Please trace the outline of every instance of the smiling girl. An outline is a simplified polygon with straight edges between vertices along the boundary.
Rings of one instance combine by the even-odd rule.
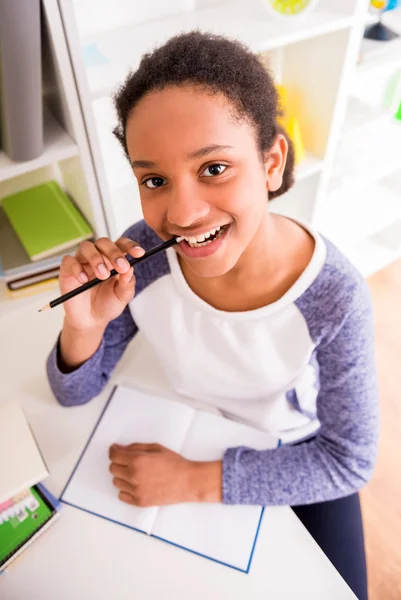
[[[111,470],[122,501],[141,506],[210,501],[231,504],[290,505],[358,596],[367,598],[364,546],[358,490],[370,478],[376,457],[377,431],[377,397],[371,303],[365,281],[331,243],[305,224],[269,212],[269,202],[292,187],[294,162],[292,146],[277,124],[278,104],[274,83],[255,55],[238,43],[218,36],[194,32],[178,36],[144,58],[136,72],[130,74],[115,97],[118,124],[115,130],[138,181],[144,220],[130,227],[116,243],[106,238],[81,244],[76,255],[64,257],[60,272],[60,291],[64,294],[95,275],[106,282],[64,304],[65,316],[62,332],[48,359],[48,376],[55,395],[62,405],[82,404],[101,392],[131,339],[140,331],[150,343],[175,392],[213,406],[224,415],[265,430],[283,441],[281,448],[259,451],[248,448],[227,448],[221,461],[193,462],[157,444],[113,445],[110,450]],[[185,236],[180,244],[135,267],[135,277],[124,255],[136,256],[172,236]],[[112,267],[120,274],[107,280]]]

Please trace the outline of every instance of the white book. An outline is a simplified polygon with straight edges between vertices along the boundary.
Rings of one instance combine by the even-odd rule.
[[[7,500],[22,491],[40,482],[48,476],[48,471],[38,446],[22,409],[18,402],[12,401],[0,406],[0,503]]]
[[[263,513],[263,506],[227,505],[219,503],[186,503],[157,507],[140,508],[121,502],[118,498],[118,492],[111,482],[113,477],[109,470],[108,448],[114,443],[124,444],[137,443],[159,443],[191,460],[208,461],[222,459],[225,451],[229,447],[246,446],[260,450],[277,447],[277,442],[267,433],[211,413],[195,409],[185,404],[152,395],[120,385],[115,388],[61,496],[62,502],[148,534],[208,558],[245,572],[249,571],[251,561]]]

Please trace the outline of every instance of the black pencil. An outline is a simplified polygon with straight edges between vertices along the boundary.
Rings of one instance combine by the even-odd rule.
[[[69,292],[50,302],[39,310],[39,312],[55,307],[83,292],[105,281],[108,281],[112,277],[118,274],[118,273],[115,269],[111,270],[109,277],[106,280],[95,278]],[[131,266],[132,266],[180,242],[184,238],[173,238],[168,241],[161,244],[146,252],[143,256],[136,258],[126,255],[126,257]]]

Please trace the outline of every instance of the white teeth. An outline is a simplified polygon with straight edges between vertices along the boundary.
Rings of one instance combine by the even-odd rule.
[[[201,244],[211,236],[218,232],[221,228],[221,226],[219,226],[214,229],[213,229],[209,232],[200,235],[195,237],[184,237],[185,240],[191,245]]]

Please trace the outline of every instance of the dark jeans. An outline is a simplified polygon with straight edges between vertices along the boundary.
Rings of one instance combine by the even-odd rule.
[[[367,600],[367,578],[363,530],[360,506],[359,495],[357,493],[336,500],[307,505],[291,507],[295,513],[326,555],[355,594],[359,600]]]
[[[295,513],[349,586],[353,591],[359,600],[367,600],[367,578],[363,528],[359,497],[359,493],[334,500],[307,505],[291,507]]]

